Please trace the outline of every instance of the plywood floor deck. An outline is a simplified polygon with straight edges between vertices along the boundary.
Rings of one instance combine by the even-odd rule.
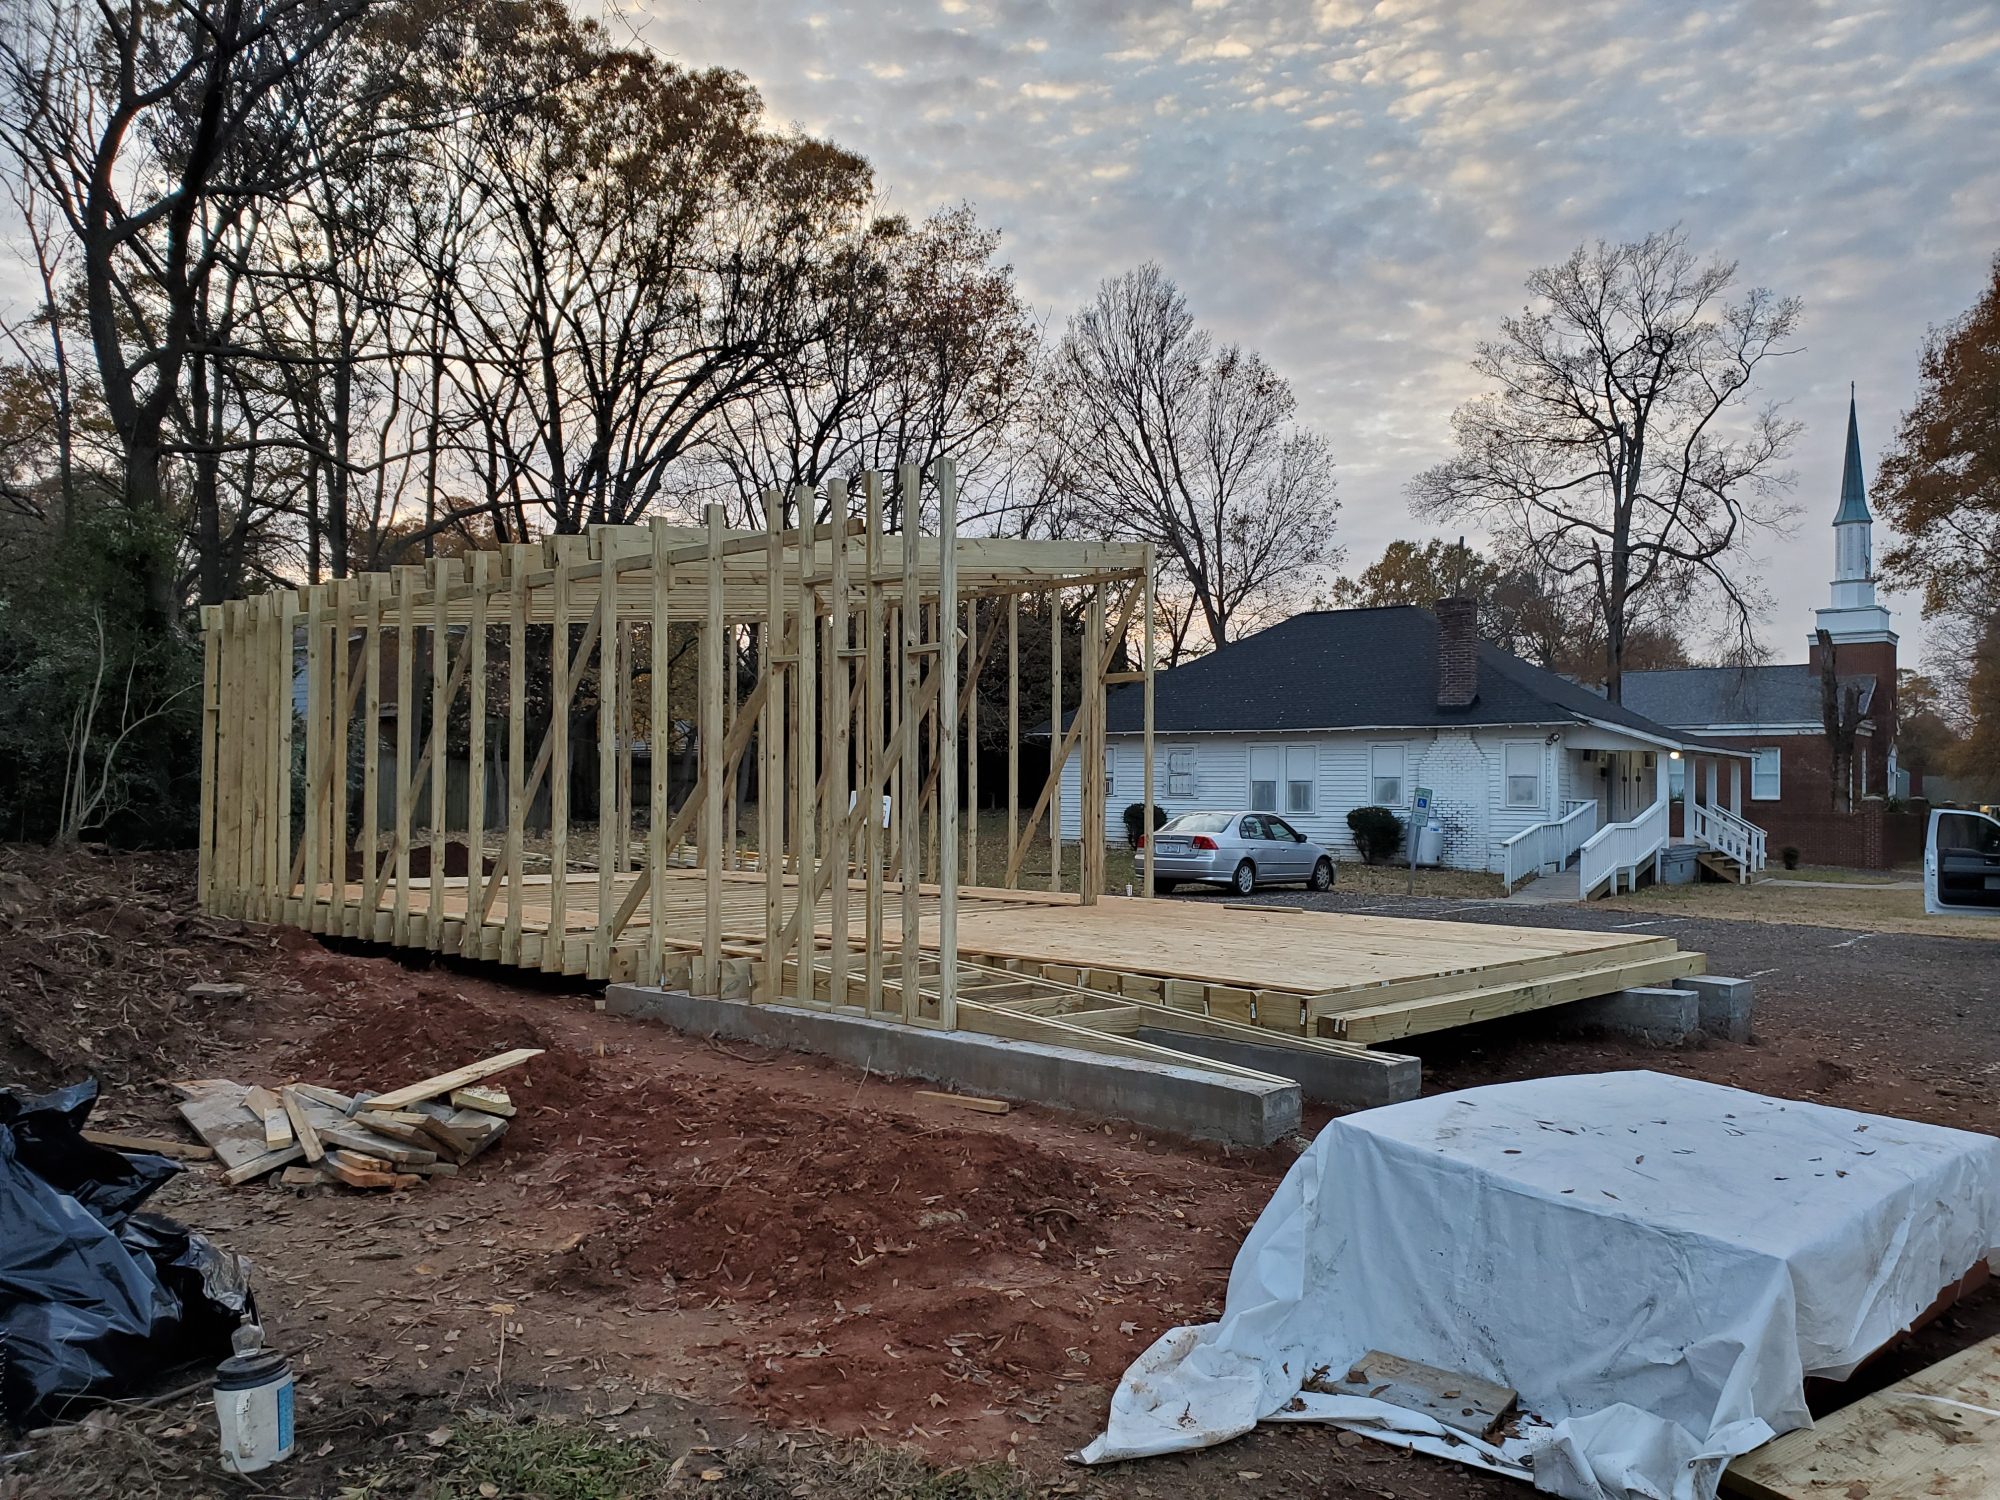
[[[1297,1033],[1376,1041],[1700,972],[1702,955],[1681,952],[1669,938],[1113,897],[1085,906],[1075,894],[961,887],[958,918],[959,958],[1134,999],[1144,999]],[[554,891],[549,876],[526,878],[519,894],[520,967],[587,973],[602,894],[596,872],[572,872],[566,883],[560,949],[549,950]],[[503,884],[481,922],[476,946],[464,941],[468,881],[410,882],[405,942],[504,961],[511,895]],[[302,895],[290,901],[283,919],[321,931],[396,941],[391,889],[371,918],[357,883],[338,893],[322,885],[309,911]],[[760,873],[734,871],[721,880],[725,945],[738,956],[752,955],[765,938],[766,884]],[[661,905],[668,951],[698,950],[705,897],[703,874],[697,869],[670,869]],[[649,899],[641,901],[610,955],[611,978],[630,978],[648,942]],[[936,888],[922,886],[919,944],[929,954],[938,948]],[[883,941],[892,951],[901,945],[901,887],[885,886]],[[855,881],[848,890],[850,945],[863,940],[863,887]],[[819,900],[813,929],[823,950],[833,942],[831,893]],[[611,880],[611,905],[622,904],[636,876],[621,872]],[[798,899],[796,881],[784,879],[786,916]],[[434,891],[443,918],[435,935],[429,919]]]

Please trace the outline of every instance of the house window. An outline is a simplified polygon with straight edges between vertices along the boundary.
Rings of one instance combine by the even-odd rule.
[[[1115,750],[1106,749],[1103,759],[1103,778],[1104,794],[1108,800],[1115,794],[1115,774],[1117,754]]]
[[[1751,781],[1751,795],[1754,800],[1779,800],[1781,793],[1781,752],[1779,747],[1760,747],[1752,750]]]
[[[1275,746],[1251,747],[1249,755],[1249,802],[1252,809],[1259,811],[1276,811],[1278,806],[1278,790],[1282,761],[1282,749]]]
[[[1374,804],[1393,808],[1402,806],[1405,800],[1404,785],[1406,774],[1406,746],[1399,744],[1378,744],[1370,747],[1371,794]]]
[[[1196,758],[1193,749],[1174,749],[1167,752],[1167,795],[1172,798],[1191,797],[1196,796],[1195,783]]]
[[[1285,747],[1286,793],[1285,811],[1293,813],[1310,813],[1314,811],[1317,768],[1317,748],[1312,745],[1295,745]]]
[[[1503,748],[1506,805],[1511,808],[1540,808],[1544,806],[1543,783],[1543,757],[1541,744],[1530,741],[1506,742]]]

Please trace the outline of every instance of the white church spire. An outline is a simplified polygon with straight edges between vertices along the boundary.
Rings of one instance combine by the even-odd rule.
[[[1868,508],[1853,388],[1851,384],[1843,477],[1839,505],[1834,518],[1835,562],[1829,606],[1816,611],[1816,628],[1829,631],[1836,643],[1871,641],[1896,642],[1888,611],[1878,603],[1872,564],[1872,517]]]

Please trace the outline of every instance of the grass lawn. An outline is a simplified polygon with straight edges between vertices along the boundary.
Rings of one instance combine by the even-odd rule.
[[[1710,883],[1681,886],[1651,886],[1599,903],[1608,908],[1648,913],[1762,922],[1805,924],[1840,928],[2000,941],[2000,920],[1925,915],[1921,888],[1884,890],[1859,887],[1854,880],[1826,880],[1810,886]]]

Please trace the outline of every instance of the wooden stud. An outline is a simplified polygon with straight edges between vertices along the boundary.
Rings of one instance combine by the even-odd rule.
[[[1067,740],[1063,732],[1063,648],[1060,588],[1049,591],[1051,670],[1051,715],[1049,741],[1051,748],[1049,779],[1059,787]],[[1059,793],[1048,804],[1050,856],[1049,889],[1058,892],[1062,890],[1061,801]]]
[[[814,999],[815,980],[812,963],[818,844],[817,756],[819,725],[818,663],[820,625],[814,581],[816,496],[811,488],[801,485],[793,494],[799,512],[798,640],[797,663],[794,669],[793,784],[794,838],[792,848],[797,878],[794,924],[798,932],[797,1001],[809,1006]]]
[[[507,553],[508,665],[507,824],[505,854],[508,901],[501,941],[501,955],[505,962],[519,966],[525,899],[523,880],[525,827],[528,810],[525,786],[525,712],[528,594],[526,581],[530,563],[538,549],[526,544],[513,544]]]
[[[485,837],[487,693],[487,607],[494,554],[481,549],[470,556],[470,577],[475,590],[471,604],[471,616],[462,650],[469,653],[468,773],[466,798],[467,895],[460,951],[463,956],[479,958],[482,950],[482,923],[478,915],[485,910]]]
[[[785,791],[784,695],[777,685],[783,668],[778,661],[774,633],[782,633],[785,614],[780,516],[784,496],[778,489],[766,489],[762,496],[766,526],[766,600],[758,641],[758,680],[766,690],[759,712],[759,857],[764,880],[765,910],[765,943],[753,999],[773,1002],[782,998],[785,955],[783,899]]]
[[[845,479],[833,479],[828,482],[829,515],[834,528],[831,538],[831,583],[826,656],[828,735],[827,861],[832,873],[829,894],[829,1001],[836,1006],[847,1004],[850,945],[849,889],[851,873],[849,786],[852,723],[848,545],[848,497]]]
[[[1143,583],[1143,663],[1142,753],[1144,846],[1141,896],[1151,898],[1156,894],[1154,821],[1155,793],[1155,686],[1156,664],[1155,620],[1157,608],[1153,546],[1147,542]]]
[[[920,933],[921,903],[916,875],[919,865],[918,789],[917,762],[921,723],[918,706],[921,613],[918,577],[919,474],[915,465],[903,465],[900,471],[900,545],[902,569],[899,609],[901,625],[901,677],[895,801],[892,808],[902,899],[899,935],[902,1020],[913,1023],[919,1016],[921,960]]]
[[[448,746],[451,678],[449,623],[446,596],[448,584],[457,567],[457,559],[433,557],[428,567],[434,597],[431,630],[432,709],[431,713],[429,807],[429,874],[424,925],[427,945],[434,949],[442,947],[444,914],[443,907],[448,821]]]
[[[545,972],[561,972],[563,941],[567,933],[568,837],[570,790],[569,720],[573,688],[570,651],[571,570],[575,537],[554,538],[555,564],[551,589],[554,618],[551,651],[551,720],[548,741],[550,748],[550,877],[549,916],[539,967]]]
[[[1011,889],[1016,885],[1016,868],[1010,858],[1020,844],[1019,810],[1020,796],[1019,764],[1020,746],[1019,696],[1019,592],[1010,592],[1007,597],[1008,617],[1008,675],[1007,698],[1008,720],[1007,761],[1007,847],[1010,857],[1002,884]]]
[[[381,676],[383,593],[384,579],[375,575],[364,579],[364,655],[363,670],[364,690],[363,799],[361,836],[362,908],[357,936],[374,942],[380,903],[379,848],[382,692]]]
[[[885,610],[880,576],[882,565],[882,487],[880,474],[864,475],[864,571],[866,579],[862,711],[865,723],[862,792],[856,804],[863,817],[862,854],[864,866],[864,1002],[872,1011],[883,1009],[884,957],[882,931],[884,912],[882,875],[883,845],[880,786],[885,756],[885,716],[888,706],[885,647]]]
[[[617,589],[614,579],[601,577],[598,586],[598,687],[596,712],[598,772],[597,783],[597,922],[592,941],[588,975],[597,981],[609,978],[611,926],[616,910],[620,811],[618,806],[617,733],[621,688],[618,655]],[[603,527],[595,533],[600,561],[611,561],[617,532]]]
[[[722,808],[722,723],[724,598],[722,565],[724,534],[723,514],[721,506],[711,503],[706,509],[707,564],[707,604],[701,644],[699,724],[702,814],[701,850],[705,876],[701,993],[721,993],[722,875],[719,858]]]
[[[394,792],[395,825],[393,835],[395,859],[395,890],[392,925],[393,941],[400,946],[410,945],[410,857],[413,739],[416,580],[422,569],[406,566],[395,569],[394,577],[398,586],[396,713],[396,750]]]
[[[940,974],[938,979],[936,1020],[944,1027],[955,1027],[958,974],[956,958],[959,873],[959,654],[953,641],[941,639],[938,659],[942,670],[937,720],[942,722],[941,745],[937,759],[942,775],[936,823],[940,845],[938,857]],[[956,633],[958,608],[955,463],[948,456],[936,460],[936,480],[940,507],[938,620],[946,637]]]
[[[665,845],[670,813],[671,738],[670,695],[671,649],[669,619],[673,569],[667,558],[673,531],[665,518],[653,517],[649,525],[654,566],[649,629],[649,719],[648,730],[650,794],[646,868],[651,891],[643,977],[647,983],[661,983],[664,952],[666,883],[664,874],[671,851]]]

